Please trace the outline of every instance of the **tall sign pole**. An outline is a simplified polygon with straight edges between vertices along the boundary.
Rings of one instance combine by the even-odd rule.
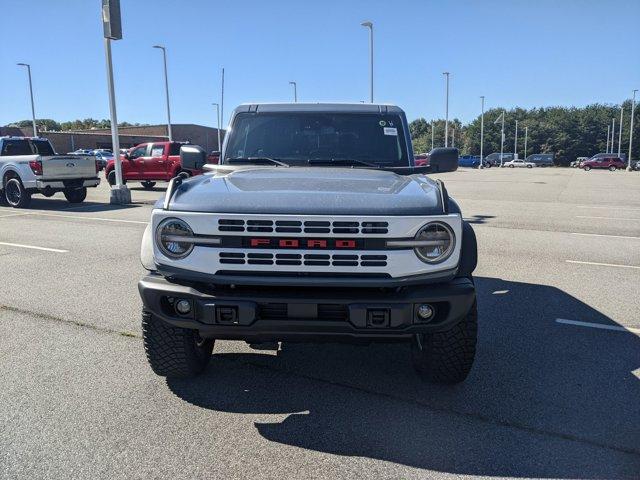
[[[445,112],[445,147],[448,147],[448,126],[449,120],[448,122],[449,114],[449,80],[450,72],[443,72],[446,78],[446,89]]]
[[[129,189],[123,184],[122,177],[122,167],[120,155],[120,150],[114,85],[111,46],[111,40],[122,40],[122,34],[120,10],[120,4],[119,0],[102,0],[102,14],[107,74],[112,140],[112,145],[114,154],[115,172],[115,181],[112,187],[110,195],[110,204],[125,204],[131,202],[131,195]]]
[[[481,169],[483,168],[483,150],[484,128],[484,110],[485,96],[481,96],[481,124],[480,147],[480,163],[478,168]]]
[[[623,114],[624,110],[623,106],[621,106],[620,119],[619,131],[618,140],[618,157],[621,157],[621,148],[622,138],[623,118]]]
[[[631,108],[630,132],[629,143],[628,162],[627,171],[631,171],[632,144],[633,138],[634,123],[635,103],[635,97],[638,90],[634,88],[633,92]]]
[[[518,131],[518,120],[516,120],[515,123],[515,131],[514,150],[514,159],[516,159],[518,158],[517,149]]]
[[[432,120],[431,125],[431,150],[435,149],[434,148],[435,128],[435,121]]]

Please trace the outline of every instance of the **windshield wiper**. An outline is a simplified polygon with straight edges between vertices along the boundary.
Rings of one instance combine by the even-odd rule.
[[[308,162],[311,165],[316,164],[343,165],[360,166],[364,166],[372,168],[380,168],[380,166],[375,164],[356,159],[348,158],[342,158],[320,159],[317,158],[313,159],[309,159]]]
[[[290,165],[276,159],[268,157],[235,157],[233,158],[229,158],[225,159],[225,163],[230,163],[228,164],[237,163],[251,163],[249,164],[256,163],[258,164],[263,163],[270,163],[281,166],[285,167],[289,167]]]

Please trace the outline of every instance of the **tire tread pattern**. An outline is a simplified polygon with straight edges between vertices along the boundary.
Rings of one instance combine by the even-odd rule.
[[[464,381],[470,372],[474,361],[476,349],[478,321],[477,306],[475,302],[465,318],[448,330],[424,336],[421,351],[417,345],[413,345],[413,356],[414,366],[421,377],[431,382],[443,384],[452,384]]]
[[[155,317],[147,311],[142,312],[142,326],[144,346],[148,361],[153,371],[159,376],[183,378],[192,377],[204,371],[210,359],[213,347],[214,340],[206,340],[200,348],[196,344],[197,332],[194,330],[174,327]]]

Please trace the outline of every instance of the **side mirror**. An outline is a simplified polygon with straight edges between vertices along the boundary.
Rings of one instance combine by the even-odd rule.
[[[180,149],[180,156],[182,168],[188,170],[201,170],[207,162],[207,154],[200,146],[194,145],[182,145]]]
[[[457,148],[446,148],[434,148],[429,154],[429,161],[432,173],[452,172],[457,170],[458,166],[459,152]]]

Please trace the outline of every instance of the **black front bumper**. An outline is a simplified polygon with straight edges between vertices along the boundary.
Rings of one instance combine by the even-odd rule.
[[[475,287],[468,278],[457,278],[446,283],[407,286],[399,289],[286,287],[256,288],[245,287],[217,289],[203,285],[173,283],[159,275],[149,274],[139,282],[139,290],[145,309],[173,326],[199,330],[203,337],[240,340],[255,342],[279,340],[333,340],[343,336],[351,339],[378,340],[406,339],[415,334],[449,329],[466,315],[475,301]],[[416,312],[418,306],[425,303],[431,305],[436,312],[429,321],[419,321]],[[174,307],[177,301],[184,299],[191,303],[191,312],[185,315],[178,314]]]

